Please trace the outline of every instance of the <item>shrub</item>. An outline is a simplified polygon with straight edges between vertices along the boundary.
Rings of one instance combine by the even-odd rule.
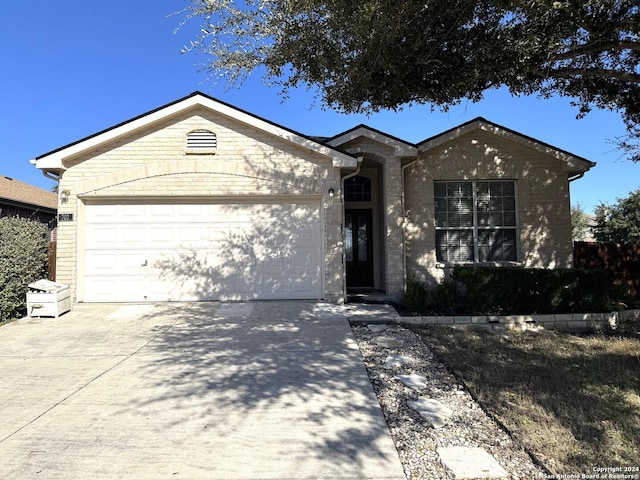
[[[28,289],[28,284],[40,278],[44,278],[46,274],[47,250],[48,246],[46,238],[47,228],[45,224],[18,217],[2,217],[0,221],[0,323],[26,314],[26,293]]]
[[[606,272],[593,270],[561,269],[536,269],[458,266],[453,269],[452,278],[463,285],[465,291],[464,300],[464,310],[469,313],[478,314],[541,314],[562,313],[605,312],[618,309],[626,300],[621,292],[613,286]]]
[[[406,288],[403,293],[402,302],[407,309],[413,312],[421,313],[427,311],[430,303],[429,294],[425,284],[413,278],[407,280]]]
[[[460,297],[458,285],[454,281],[445,279],[431,291],[431,297],[433,309],[437,314],[449,314],[454,313],[458,310]]]
[[[618,323],[615,329],[611,333],[624,336],[640,338],[640,310],[632,310],[620,315],[618,319]]]
[[[433,289],[428,289],[425,283],[412,278],[407,281],[407,286],[404,292],[402,301],[404,306],[412,312],[424,314],[429,313],[445,314],[455,312],[458,306],[459,300],[459,294],[457,284],[450,280],[444,280]]]

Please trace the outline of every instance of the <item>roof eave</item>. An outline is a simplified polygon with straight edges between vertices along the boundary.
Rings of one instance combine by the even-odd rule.
[[[45,171],[65,171],[64,161],[125,136],[127,136],[190,110],[201,107],[208,108],[220,114],[244,123],[265,132],[282,138],[293,144],[330,158],[334,167],[348,167],[357,165],[357,159],[345,153],[339,152],[320,143],[295,132],[207,96],[199,92],[195,92],[190,95],[170,104],[139,116],[120,124],[38,157],[34,160],[36,167]]]
[[[415,157],[418,153],[418,148],[414,145],[374,129],[365,125],[358,125],[352,129],[337,135],[324,142],[331,147],[339,147],[351,141],[361,137],[367,138],[373,141],[390,147],[394,149],[394,155],[400,157]]]
[[[57,205],[56,207],[23,201],[6,198],[0,198],[0,204],[22,208],[35,211],[41,211],[48,214],[55,215],[57,212]]]

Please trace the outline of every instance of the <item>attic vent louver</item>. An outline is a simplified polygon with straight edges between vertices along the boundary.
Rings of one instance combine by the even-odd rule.
[[[186,153],[214,153],[217,146],[217,137],[215,133],[207,130],[195,130],[187,134]]]

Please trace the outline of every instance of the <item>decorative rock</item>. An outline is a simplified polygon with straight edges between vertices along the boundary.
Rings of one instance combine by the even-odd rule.
[[[469,445],[483,447],[499,460],[502,468],[510,473],[505,478],[536,480],[543,480],[549,476],[535,465],[524,451],[519,448],[476,404],[468,393],[461,395],[452,392],[465,390],[436,358],[423,340],[412,331],[390,325],[385,335],[403,340],[404,347],[390,350],[375,344],[376,335],[364,326],[354,326],[353,331],[379,403],[384,413],[407,479],[437,480],[454,478],[453,474],[443,462],[436,451],[438,446]],[[432,428],[424,421],[416,421],[415,412],[408,407],[406,399],[421,396],[406,388],[405,384],[393,377],[406,371],[385,369],[385,360],[390,354],[411,356],[415,361],[408,366],[402,367],[412,373],[423,375],[427,378],[429,395],[442,401],[455,412],[444,428]],[[497,446],[495,438],[503,438],[503,445]]]
[[[389,355],[385,360],[385,368],[397,368],[406,365],[415,361],[414,357],[403,355]]]
[[[427,378],[423,376],[415,374],[409,374],[405,375],[398,375],[394,377],[399,380],[407,386],[416,390],[421,390],[427,386]]]
[[[387,348],[399,348],[403,346],[404,342],[400,340],[393,337],[385,336],[379,336],[374,339],[377,345]]]
[[[427,421],[433,428],[440,428],[444,426],[446,422],[452,415],[453,411],[443,403],[435,399],[421,398],[415,401],[407,401],[408,406],[419,413],[423,419]]]
[[[436,450],[443,464],[452,471],[456,479],[497,478],[509,477],[508,472],[485,450],[479,447],[475,447],[456,446],[454,447],[441,447]]]
[[[438,413],[425,411],[418,411],[423,420],[425,420],[429,425],[435,429],[438,429],[444,427],[449,417],[447,416],[443,416]]]
[[[380,333],[385,331],[388,329],[388,325],[384,324],[369,324],[367,326],[370,331],[374,333]]]

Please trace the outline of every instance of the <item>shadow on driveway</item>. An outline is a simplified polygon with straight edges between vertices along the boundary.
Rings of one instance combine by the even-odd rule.
[[[6,340],[9,354],[0,357],[14,379],[15,395],[20,396],[20,360],[33,375],[39,368],[52,373],[40,375],[41,393],[27,392],[34,404],[17,422],[0,431],[0,458],[10,478],[128,478],[196,478],[219,479],[314,478],[404,478],[398,457],[346,319],[336,307],[308,302],[258,302],[233,304],[205,303],[143,305],[80,306],[60,319],[0,328],[0,348]],[[26,329],[31,347],[20,354],[15,344]],[[49,347],[37,335],[49,335]],[[67,348],[52,348],[59,341]],[[26,389],[38,389],[28,381]]]

